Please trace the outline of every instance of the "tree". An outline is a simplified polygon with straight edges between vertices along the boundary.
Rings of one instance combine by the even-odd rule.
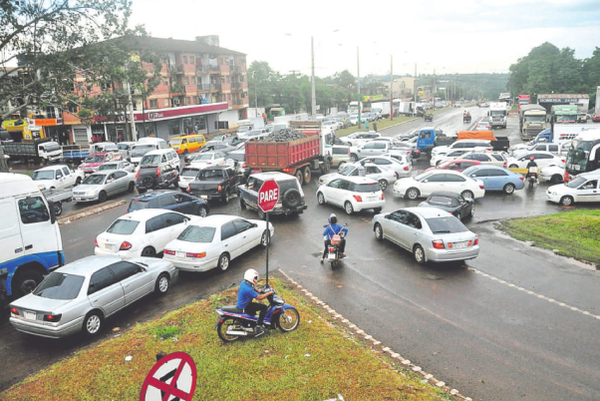
[[[250,103],[251,105],[256,103],[256,107],[264,107],[273,103],[273,97],[275,94],[276,87],[275,86],[279,78],[279,74],[273,71],[267,62],[254,61],[247,69],[247,73],[249,88]]]
[[[60,107],[68,97],[72,96],[74,76],[79,73],[96,71],[104,63],[112,60],[100,60],[101,64],[92,64],[98,60],[91,45],[126,33],[131,4],[130,0],[59,0],[55,1],[35,0],[10,1],[1,0],[0,19],[0,109],[6,110],[0,117],[4,119],[13,114],[23,114],[31,107],[41,108],[52,105]],[[18,69],[12,67],[18,63]]]

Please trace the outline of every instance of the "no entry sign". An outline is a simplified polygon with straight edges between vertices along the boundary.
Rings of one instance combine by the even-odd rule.
[[[139,401],[173,401],[178,400],[187,401],[191,401],[195,391],[197,375],[196,367],[194,362],[190,355],[182,352],[175,352],[160,359],[149,372],[143,384],[140,394]]]
[[[279,195],[280,189],[277,183],[274,180],[264,181],[258,192],[258,205],[264,213],[272,211],[276,204],[279,199],[280,193]]]

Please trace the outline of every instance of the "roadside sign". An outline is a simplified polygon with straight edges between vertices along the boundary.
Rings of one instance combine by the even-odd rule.
[[[280,189],[277,183],[274,180],[264,181],[258,192],[258,205],[262,211],[266,213],[272,211],[276,204],[279,199],[280,193],[279,195]]]
[[[176,352],[165,356],[158,361],[150,371],[146,377],[141,389],[139,401],[172,401],[176,400],[191,401],[196,387],[197,372],[195,364],[192,358],[189,354],[181,352]]]

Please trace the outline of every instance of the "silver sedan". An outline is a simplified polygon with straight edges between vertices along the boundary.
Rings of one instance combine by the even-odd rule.
[[[390,213],[375,215],[372,221],[373,229],[377,240],[387,239],[412,253],[416,262],[422,264],[429,262],[444,262],[461,261],[477,257],[479,253],[479,247],[477,235],[472,232],[454,216],[443,210],[431,207],[413,207],[396,210]]]
[[[126,191],[133,192],[135,188],[136,177],[134,173],[122,170],[105,170],[107,171],[97,172],[90,175],[78,186],[73,189],[73,198],[77,203],[98,201],[103,202],[109,197]]]
[[[168,291],[171,281],[177,277],[177,270],[170,262],[160,259],[139,257],[127,260],[114,256],[89,256],[66,265],[49,274],[32,293],[18,299],[10,304],[10,322],[19,332],[50,338],[61,338],[81,331],[90,336],[98,334],[103,326],[103,320],[139,299],[153,292],[164,294]]]

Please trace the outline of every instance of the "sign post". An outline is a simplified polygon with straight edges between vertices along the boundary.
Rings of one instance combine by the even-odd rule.
[[[267,239],[266,250],[266,285],[268,288],[269,267],[268,263],[269,257],[270,231],[269,226],[269,216],[279,199],[280,189],[277,183],[273,180],[270,180],[263,183],[258,192],[258,207],[264,212],[266,220]]]

